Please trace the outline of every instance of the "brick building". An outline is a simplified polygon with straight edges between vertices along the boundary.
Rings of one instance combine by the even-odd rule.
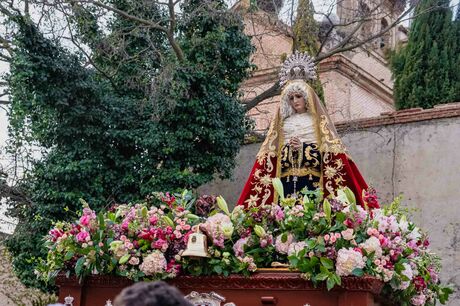
[[[326,105],[333,120],[337,122],[376,116],[383,112],[393,111],[394,107],[391,74],[385,54],[407,38],[405,28],[401,26],[392,29],[383,36],[374,41],[354,50],[336,54],[322,61],[319,66],[319,75],[324,89]],[[270,87],[278,80],[278,73],[282,57],[292,53],[292,39],[290,33],[291,29],[280,21],[274,14],[260,10],[256,12],[247,13],[248,4],[243,0],[233,7],[243,14],[246,27],[245,32],[251,36],[256,50],[252,60],[258,67],[251,78],[243,84],[244,99],[249,100]],[[388,0],[372,20],[368,22],[359,30],[365,33],[378,32],[396,19],[403,10]],[[263,133],[267,128],[279,101],[279,95],[263,101],[249,111],[249,115],[256,121],[256,132]],[[328,23],[335,17],[340,24],[351,20],[354,12],[365,9],[371,6],[357,0],[343,0],[337,8],[337,14],[328,19]],[[326,50],[335,46],[332,41],[325,45]],[[341,35],[335,35],[338,42]],[[328,26],[323,21],[320,26]]]

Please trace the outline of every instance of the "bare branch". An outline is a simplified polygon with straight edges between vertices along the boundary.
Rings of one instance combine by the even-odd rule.
[[[279,94],[280,94],[280,89],[279,82],[274,83],[269,89],[266,90],[250,101],[244,104],[246,111],[248,111],[259,104],[261,102],[267,99],[275,96]]]
[[[170,15],[169,24],[169,28],[160,25],[160,23],[156,23],[149,20],[137,17],[124,11],[94,0],[70,0],[71,3],[88,3],[115,13],[120,15],[124,17],[148,26],[166,33],[168,39],[179,61],[184,61],[185,58],[182,50],[174,37],[175,23],[174,8],[175,2],[169,0],[168,4]]]
[[[414,4],[402,14],[393,22],[379,32],[369,36],[353,44],[348,45],[344,44],[340,44],[335,48],[326,53],[320,55],[315,58],[315,62],[317,63],[335,54],[351,50],[359,47],[383,35],[400,23],[404,20],[404,17],[408,15],[412,9],[416,6]]]
[[[89,54],[84,50],[76,40],[74,37],[70,24],[71,24],[66,13],[64,15],[66,19],[66,22],[70,36],[70,39],[75,46],[83,53],[92,66],[110,81],[114,89],[118,88],[117,87],[110,76],[96,65]]]

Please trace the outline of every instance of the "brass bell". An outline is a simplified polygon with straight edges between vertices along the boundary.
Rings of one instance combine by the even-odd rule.
[[[210,257],[210,256],[207,251],[207,236],[198,231],[195,233],[193,233],[189,236],[186,249],[185,250],[182,254],[181,256],[198,257]]]

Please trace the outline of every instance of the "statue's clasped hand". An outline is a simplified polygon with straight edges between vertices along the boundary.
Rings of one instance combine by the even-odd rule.
[[[294,137],[289,140],[289,145],[292,149],[296,151],[300,149],[301,145],[301,142],[299,138],[295,137]]]

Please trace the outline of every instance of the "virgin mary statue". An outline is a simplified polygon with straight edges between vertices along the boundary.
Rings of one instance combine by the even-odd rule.
[[[311,190],[321,189],[325,197],[335,192],[338,188],[348,186],[354,193],[358,204],[363,206],[362,193],[369,188],[365,181],[348,153],[337,132],[325,108],[314,91],[306,82],[315,78],[315,68],[311,56],[296,52],[285,61],[280,73],[280,84],[282,88],[280,105],[272,121],[265,139],[257,155],[256,161],[237,204],[248,207],[274,203],[279,198],[272,184],[273,178],[279,177],[283,184],[285,197],[298,197],[300,191],[304,188]]]

